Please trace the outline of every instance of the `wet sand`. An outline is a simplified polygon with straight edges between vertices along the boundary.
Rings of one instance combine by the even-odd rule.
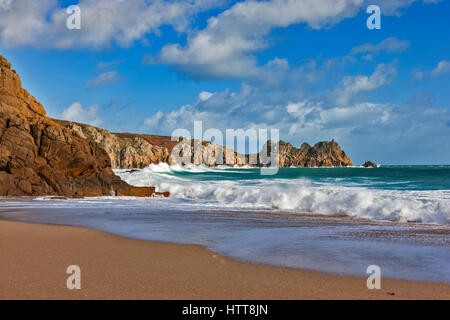
[[[380,290],[369,290],[366,286],[366,278],[332,275],[302,270],[258,265],[240,262],[219,255],[200,246],[180,245],[142,241],[119,237],[100,231],[75,227],[29,224],[17,222],[0,221],[0,299],[443,299],[450,299],[450,284],[415,282],[382,278]],[[68,290],[66,286],[67,277],[66,270],[69,265],[78,265],[81,269],[81,290]]]

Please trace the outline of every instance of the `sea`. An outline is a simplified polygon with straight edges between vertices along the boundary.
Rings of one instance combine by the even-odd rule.
[[[135,186],[155,186],[157,191],[171,193],[169,198],[103,197],[79,199],[55,199],[51,197],[19,198],[0,198],[0,219],[38,223],[79,226],[100,230],[126,237],[151,241],[202,245],[216,252],[245,262],[311,270],[333,274],[367,276],[369,266],[379,266],[383,277],[420,281],[450,283],[450,165],[416,166],[380,166],[376,168],[349,167],[341,168],[282,168],[274,175],[262,175],[259,168],[222,166],[212,167],[191,165],[181,166],[161,163],[134,170],[114,170],[122,179]]]

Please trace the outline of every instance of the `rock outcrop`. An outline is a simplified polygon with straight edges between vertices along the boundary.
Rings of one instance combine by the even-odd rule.
[[[184,164],[191,163],[197,165],[203,164],[209,166],[214,166],[222,164],[231,166],[236,165],[244,165],[248,162],[246,156],[235,152],[233,149],[210,142],[183,138],[173,139],[169,136],[148,135],[127,133],[116,133],[116,135],[122,138],[142,138],[153,146],[158,146],[167,150],[164,154],[168,155],[167,159],[161,160],[158,162],[165,162],[171,164]],[[195,152],[196,146],[199,151]]]
[[[96,143],[108,154],[113,168],[122,169],[143,168],[152,163],[169,162],[169,153],[167,148],[151,144],[145,139],[137,135],[114,134],[107,130],[84,124],[60,120],[53,120],[56,122],[77,132],[80,136]]]
[[[303,143],[300,148],[295,148],[292,144],[282,141],[278,142],[279,163],[279,167],[339,167],[354,166],[352,161],[334,140],[333,140],[329,142],[325,141],[316,143],[312,148],[308,143]],[[264,146],[261,152],[269,156],[271,155],[271,146],[272,142],[268,141]]]
[[[242,166],[248,164],[248,158],[244,155],[237,153],[233,149],[210,142],[191,139],[180,139],[181,143],[177,144],[171,151],[170,164],[184,164],[191,163],[197,165],[202,164],[208,166],[226,165],[231,166]]]
[[[99,147],[97,143],[87,140],[76,131],[61,125],[46,116],[46,112],[40,103],[22,87],[21,80],[15,71],[11,69],[11,64],[0,54],[0,196],[22,196],[53,195],[74,197],[99,196],[118,194],[124,195],[139,194],[151,195],[154,189],[150,188],[144,190],[130,186],[112,172],[110,159],[106,151]]]
[[[128,169],[145,167],[152,163],[186,164],[190,163],[214,166],[219,164],[236,165],[247,165],[252,155],[242,155],[229,148],[210,142],[191,139],[184,139],[182,143],[173,141],[171,137],[122,133],[112,133],[106,130],[83,124],[49,118],[41,104],[22,87],[20,78],[5,58],[0,55],[0,196],[49,195],[76,197],[113,195],[132,196],[150,196],[154,195],[167,196],[167,194],[156,194],[154,188],[144,187],[139,188],[128,185],[113,173],[112,168]],[[334,140],[330,142],[320,142],[312,147],[305,142],[299,149],[283,141],[279,141],[279,167],[311,167],[350,166],[354,164]],[[271,148],[271,141],[267,142],[264,148]],[[253,166],[263,166],[259,160]],[[376,164],[366,162],[367,166]]]
[[[236,165],[242,165],[246,164],[246,156],[237,153],[230,148],[206,141],[202,141],[191,139],[184,139],[180,138],[179,141],[173,141],[171,137],[165,136],[148,135],[127,133],[112,133],[107,130],[84,124],[54,119],[55,122],[77,132],[81,136],[96,143],[107,152],[110,157],[113,169],[124,169],[143,168],[153,163],[185,164],[190,163],[198,165],[203,164],[209,166],[214,166],[219,164]],[[200,151],[195,153],[195,145],[196,143]]]
[[[377,168],[378,166],[378,165],[370,161],[366,161],[362,166],[366,168]]]
[[[143,168],[153,163],[184,164],[192,163],[198,165],[215,166],[219,164],[234,166],[251,165],[257,167],[264,166],[260,156],[262,152],[269,155],[266,150],[271,144],[271,140],[267,143],[261,153],[253,156],[255,160],[250,163],[250,156],[237,153],[233,149],[206,141],[179,138],[177,142],[168,136],[164,136],[124,133],[112,133],[106,130],[84,124],[59,120],[53,120],[58,123],[77,132],[81,136],[96,143],[108,153],[114,169],[124,169]],[[341,167],[354,165],[351,160],[334,140],[329,142],[319,142],[312,147],[304,142],[300,148],[296,148],[289,143],[283,141],[279,141],[279,167]],[[195,152],[196,146],[200,152]]]

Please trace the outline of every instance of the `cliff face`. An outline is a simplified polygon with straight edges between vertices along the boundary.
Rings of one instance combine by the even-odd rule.
[[[123,133],[112,133],[106,130],[87,125],[48,118],[42,105],[22,87],[20,78],[5,58],[0,55],[0,196],[11,196],[60,195],[76,197],[112,195],[147,196],[155,195],[154,188],[138,188],[130,186],[114,174],[111,169],[111,163],[113,168],[143,168],[152,163],[186,164],[190,163],[214,166],[219,164],[238,165],[248,164],[249,156],[236,153],[232,149],[209,142],[189,139],[180,144],[169,137]],[[347,166],[354,164],[336,142],[319,142],[313,147],[305,143],[298,149],[288,143],[279,141],[279,167],[297,166],[302,167]],[[183,149],[188,152],[182,157],[173,158],[172,153],[181,154]],[[194,153],[195,146],[199,147],[202,152]],[[270,147],[270,140],[265,147]]]
[[[353,166],[353,162],[333,139],[331,142],[319,142],[312,147],[307,143],[303,143],[300,148],[296,148],[289,143],[282,141],[280,141],[278,145],[279,151],[279,167],[288,167],[292,166],[297,167],[338,167]],[[263,151],[270,155],[271,141],[270,141],[263,147]]]
[[[183,164],[192,163],[196,165],[203,164],[207,166],[226,165],[232,166],[236,165],[240,166],[248,164],[247,157],[234,151],[233,149],[210,142],[191,139],[183,139],[181,143],[171,150],[171,156],[169,162],[172,164]],[[200,151],[195,152],[196,149]],[[172,154],[176,155],[175,158]]]
[[[244,165],[249,164],[249,156],[240,154],[229,148],[210,142],[191,139],[176,141],[172,141],[171,137],[165,136],[148,135],[127,133],[112,133],[106,130],[83,124],[59,120],[53,120],[59,124],[75,131],[81,136],[96,143],[105,150],[111,160],[113,168],[122,169],[143,168],[152,163],[186,164],[191,163],[199,165],[215,166],[219,164],[236,165]],[[283,141],[279,141],[279,167],[288,167],[292,166],[301,167],[340,167],[353,165],[351,160],[334,140],[330,142],[320,142],[312,147],[305,142],[300,148],[296,148],[289,143]],[[194,151],[196,143],[200,151],[196,155]],[[271,147],[270,140],[263,148]],[[175,158],[171,154],[180,155]],[[261,166],[259,162],[254,166]]]
[[[127,169],[136,168],[143,168],[152,163],[168,162],[169,158],[169,153],[167,148],[154,145],[137,135],[127,135],[115,134],[103,129],[84,124],[60,120],[53,120],[56,122],[77,132],[80,136],[96,143],[108,154],[113,168]]]
[[[185,140],[180,145],[178,141],[172,141],[171,137],[125,133],[113,133],[103,129],[84,124],[60,120],[52,120],[57,123],[73,130],[83,137],[98,144],[101,148],[105,150],[111,160],[112,167],[116,169],[124,169],[143,168],[152,163],[157,164],[162,162],[172,164],[182,164],[193,163],[197,165],[203,164],[209,166],[214,166],[218,164],[239,165],[244,165],[246,157],[235,152],[232,149],[209,142],[190,139]],[[201,151],[196,154],[193,147],[196,142]],[[171,156],[173,151],[180,156],[176,157]],[[217,159],[222,159],[222,163],[217,163]]]
[[[94,142],[86,139],[70,128],[64,127],[47,117],[43,106],[22,87],[20,77],[11,68],[11,64],[0,54],[0,196],[18,196],[59,195],[75,197],[111,195],[116,194],[126,195],[131,194],[147,195],[155,192],[153,188],[137,189],[120,180],[112,171],[108,154]]]

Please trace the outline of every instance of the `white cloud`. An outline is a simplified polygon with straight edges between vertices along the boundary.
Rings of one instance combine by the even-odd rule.
[[[66,25],[67,13],[58,0],[41,0],[37,1],[21,0],[0,0],[0,46],[5,47],[30,46],[41,48],[56,48],[60,49],[87,48],[101,49],[116,44],[120,46],[130,46],[136,41],[146,42],[149,34],[159,35],[161,26],[170,25],[179,33],[188,33],[189,39],[187,46],[169,45],[161,51],[158,62],[167,62],[185,72],[193,71],[194,68],[187,69],[188,61],[196,62],[198,66],[205,69],[216,62],[223,63],[227,66],[214,66],[219,69],[210,73],[218,78],[239,72],[240,66],[255,67],[255,61],[250,53],[270,45],[264,37],[275,27],[286,27],[292,24],[304,23],[315,29],[331,26],[346,18],[355,16],[357,12],[368,4],[370,0],[282,0],[260,1],[248,0],[239,2],[215,17],[210,18],[206,28],[197,32],[191,31],[191,25],[197,13],[220,8],[231,1],[223,0],[126,0],[78,0],[81,11],[82,30],[67,30]],[[397,14],[396,9],[406,8],[417,0],[382,1],[383,14]],[[183,54],[190,56],[179,62],[175,59]],[[230,65],[234,58],[240,58],[241,62],[237,61]],[[438,2],[433,0],[427,0],[423,3]],[[204,51],[215,47],[214,52]]]
[[[100,117],[98,113],[99,107],[98,105],[92,105],[86,109],[84,109],[80,102],[76,102],[71,104],[68,108],[64,109],[59,116],[61,119],[69,121],[83,123],[90,124],[94,126],[99,126],[103,124],[103,120]]]
[[[450,61],[440,61],[437,65],[432,71],[431,74],[433,77],[441,75],[450,73]]]
[[[158,111],[157,113],[150,118],[145,119],[144,122],[145,127],[149,128],[153,128],[157,126],[159,126],[158,125],[160,121],[163,117],[163,115],[164,115],[162,111]]]
[[[0,7],[0,46],[6,46],[11,47],[29,44],[39,40],[41,38],[43,30],[48,29],[48,23],[46,20],[47,14],[53,10],[57,4],[57,0],[43,0],[37,1],[15,0],[13,1],[4,1]]]
[[[212,95],[213,97],[213,93],[208,92],[206,91],[202,91],[198,96],[198,98],[199,100],[204,101],[208,100]]]
[[[77,3],[81,9],[81,30],[67,30],[66,25],[66,20],[69,16],[56,0],[41,0],[37,1],[21,0],[8,1],[2,0],[0,8],[0,45],[7,47],[13,47],[27,45],[38,47],[65,49],[85,47],[98,49],[109,46],[114,43],[123,46],[129,46],[135,41],[145,39],[150,32],[158,35],[160,26],[171,25],[179,32],[185,32],[191,21],[191,17],[197,13],[220,5],[224,0],[175,0],[171,1],[159,0],[150,1],[144,0],[81,0]]]
[[[215,93],[207,101],[199,100],[169,112],[160,111],[145,122],[142,132],[146,133],[170,135],[175,129],[182,128],[192,130],[193,121],[203,120],[203,129],[216,128],[225,133],[225,129],[239,129],[260,128],[265,129],[280,128],[280,139],[289,141],[298,147],[303,142],[315,143],[324,140],[336,139],[357,164],[369,160],[385,162],[387,158],[393,163],[406,163],[445,162],[450,156],[450,141],[443,141],[441,137],[450,135],[450,112],[446,109],[433,109],[428,102],[416,99],[420,106],[397,105],[386,103],[369,102],[365,100],[352,102],[345,106],[338,106],[319,99],[313,95],[307,98],[297,93],[272,91],[268,94],[265,89],[260,89],[244,85],[238,92],[227,90]],[[411,152],[411,147],[415,148],[415,152]]]
[[[186,45],[174,44],[165,45],[157,56],[153,58],[148,57],[144,60],[149,63],[164,63],[170,65],[176,70],[196,79],[222,79],[231,78],[252,79],[256,78],[263,79],[270,79],[270,70],[265,70],[268,66],[258,66],[254,53],[270,46],[268,36],[274,28],[283,28],[295,24],[305,24],[314,29],[318,29],[332,26],[346,18],[353,17],[371,1],[361,0],[285,0],[255,1],[249,0],[237,3],[229,9],[209,19],[205,28],[189,35]],[[409,46],[408,42],[393,38],[389,38],[376,46],[366,45],[357,49],[376,53],[384,50],[392,52],[405,50]],[[397,14],[395,9],[407,7],[417,0],[398,0],[384,3],[386,10],[383,9],[383,14]]]
[[[410,42],[405,40],[400,40],[394,37],[389,37],[376,44],[367,43],[356,46],[351,51],[352,54],[365,53],[377,54],[384,51],[390,53],[397,52],[401,52],[407,50],[410,46]]]
[[[365,92],[373,90],[385,85],[391,82],[396,75],[397,71],[395,67],[391,64],[379,64],[373,74],[369,76],[364,75],[354,76],[348,76],[343,79],[340,87],[337,88],[334,93],[337,104],[343,106],[347,104],[351,101],[354,96],[361,92]]]
[[[12,0],[0,0],[0,9],[9,10],[12,2]]]
[[[196,78],[212,78],[216,79],[237,77],[246,78],[258,77],[263,78],[266,73],[257,66],[256,58],[251,53],[266,48],[269,44],[264,37],[275,27],[285,27],[297,23],[307,23],[310,27],[319,28],[335,23],[346,17],[353,16],[357,11],[363,0],[326,0],[322,1],[310,0],[293,1],[289,0],[274,0],[270,1],[246,1],[237,3],[229,9],[216,16],[209,19],[205,28],[189,36],[188,41],[185,47],[175,44],[169,44],[164,47],[156,58],[146,62],[161,63],[166,63],[178,70]]]
[[[100,86],[105,85],[112,84],[118,82],[122,80],[118,72],[113,70],[114,71],[109,71],[103,72],[99,74],[95,77],[91,79],[86,83],[86,87],[93,89],[94,89]]]

